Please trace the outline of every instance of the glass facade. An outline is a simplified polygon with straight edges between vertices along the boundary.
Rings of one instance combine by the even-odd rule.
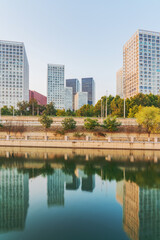
[[[125,97],[131,97],[139,93],[149,94],[150,93],[155,94],[159,94],[160,88],[159,89],[160,79],[160,33],[150,31],[138,30],[132,37],[124,46],[123,51],[123,77]]]
[[[47,103],[53,102],[55,106],[56,109],[64,109],[65,105],[64,107],[64,65],[62,65],[48,64],[48,68],[47,85]]]
[[[3,107],[5,105],[9,107],[12,106],[17,107],[17,103],[23,101],[29,101],[29,66],[25,49],[24,44],[20,42],[2,41],[0,41],[0,107]]]
[[[89,104],[94,106],[95,104],[95,83],[93,78],[82,78],[82,92],[88,92],[88,104]]]
[[[72,87],[73,91],[73,107],[71,108],[75,109],[74,98],[75,94],[80,91],[80,84],[78,79],[66,79],[66,87]]]

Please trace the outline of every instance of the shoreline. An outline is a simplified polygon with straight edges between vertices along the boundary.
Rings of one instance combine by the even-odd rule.
[[[95,141],[73,140],[20,140],[14,139],[10,140],[0,140],[0,147],[20,147],[41,148],[63,148],[84,149],[103,149],[132,150],[156,150],[156,151],[160,150],[160,142],[135,142],[129,141],[125,142],[121,141],[122,142],[114,141],[116,142],[100,141]]]

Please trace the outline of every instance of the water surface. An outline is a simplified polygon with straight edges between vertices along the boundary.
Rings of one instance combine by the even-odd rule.
[[[124,240],[131,239],[135,240],[140,239],[160,239],[160,166],[159,161],[160,157],[158,152],[154,152],[104,151],[97,150],[97,151],[49,149],[8,149],[0,148],[0,239],[5,240],[12,240],[53,239],[57,240],[66,239],[96,239],[120,239]]]

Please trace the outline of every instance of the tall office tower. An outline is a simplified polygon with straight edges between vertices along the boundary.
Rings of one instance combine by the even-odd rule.
[[[80,84],[78,79],[66,79],[66,87],[72,87],[73,91],[73,108],[75,111],[74,97],[76,93],[80,91]]]
[[[4,41],[0,40],[0,107],[3,107],[5,105],[9,107],[12,106],[17,107],[17,103],[23,101],[29,101],[29,66],[25,49],[24,44],[25,43],[20,42]]]
[[[88,92],[88,104],[91,105],[91,103],[94,107],[95,103],[95,82],[93,78],[82,78],[82,92]]]
[[[160,33],[156,32],[140,30],[137,30],[135,34],[127,41],[123,48],[123,72],[124,94],[125,98],[134,96],[139,93],[149,94],[150,93],[155,94],[159,94],[160,88]]]
[[[15,168],[11,169],[9,168],[7,169],[1,168],[0,173],[0,232],[17,231],[23,230],[25,226],[25,221],[26,219],[29,202],[29,174],[20,172]]]
[[[47,103],[53,102],[55,104],[55,108],[58,109],[64,109],[64,69],[65,69],[64,65],[62,65],[48,64],[48,68],[47,83]]]
[[[75,110],[78,110],[79,109],[84,105],[88,104],[88,92],[77,92],[74,99],[75,99],[74,103],[75,101]]]
[[[68,109],[73,110],[73,91],[72,87],[65,87],[64,90],[64,99],[65,111],[70,110]]]
[[[116,95],[120,96],[122,99],[123,95],[123,67],[119,69],[116,74]]]

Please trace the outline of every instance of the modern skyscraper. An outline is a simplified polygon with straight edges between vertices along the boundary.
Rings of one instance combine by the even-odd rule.
[[[0,107],[3,107],[5,105],[9,107],[12,106],[17,107],[17,103],[23,101],[29,101],[29,66],[27,57],[25,49],[24,43],[20,42],[4,41],[0,40]]]
[[[137,30],[135,34],[127,41],[123,48],[123,85],[125,98],[134,96],[139,93],[149,94],[150,93],[155,94],[159,94],[160,88],[160,33],[156,32],[141,30]]]
[[[116,95],[120,96],[122,99],[123,95],[123,67],[119,69],[116,74]]]
[[[48,68],[47,83],[47,103],[53,102],[55,104],[55,108],[58,109],[64,109],[65,105],[64,107],[64,69],[65,69],[64,65],[62,65],[48,64]]]
[[[73,110],[73,91],[72,87],[65,87],[64,90],[64,96],[65,94],[64,99],[65,111],[70,110],[68,109]]]
[[[66,87],[72,87],[73,91],[73,109],[75,109],[74,98],[75,94],[80,91],[80,84],[78,79],[66,79]]]
[[[82,92],[88,92],[88,104],[90,104],[91,106],[91,103],[94,107],[95,103],[95,83],[94,79],[90,77],[91,78],[82,78]]]
[[[88,104],[88,92],[77,92],[75,96],[75,110],[77,110],[83,106],[84,105]]]

